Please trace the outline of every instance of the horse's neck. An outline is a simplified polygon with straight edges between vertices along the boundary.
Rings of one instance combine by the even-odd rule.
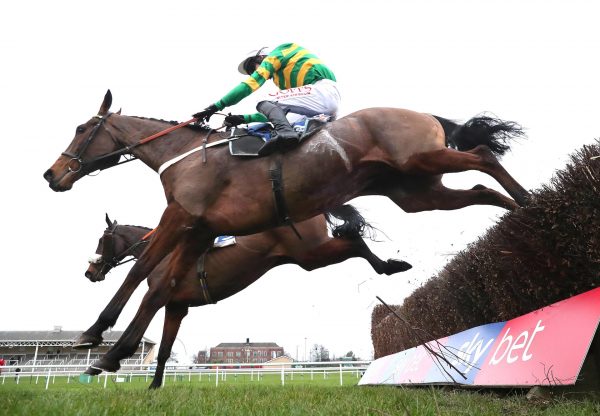
[[[193,147],[200,145],[202,137],[206,136],[208,131],[198,131],[183,127],[132,149],[132,154],[154,170],[157,171],[161,165]],[[113,115],[110,119],[110,126],[114,128],[113,136],[125,146],[134,146],[140,141],[166,129],[172,127],[172,124],[163,121],[133,117],[129,116]]]
[[[135,226],[122,226],[120,236],[123,240],[125,244],[125,248],[128,249],[133,246],[141,240],[151,229],[143,227]],[[141,254],[145,248],[146,244],[140,244],[132,250],[131,255],[137,259]]]

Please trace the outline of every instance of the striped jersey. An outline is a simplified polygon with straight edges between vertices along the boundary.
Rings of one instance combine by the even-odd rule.
[[[277,47],[263,60],[258,69],[221,99],[214,104],[219,110],[236,104],[262,86],[268,79],[272,79],[275,84],[282,90],[312,84],[323,79],[336,81],[335,74],[313,54],[304,48],[294,43],[286,43]]]

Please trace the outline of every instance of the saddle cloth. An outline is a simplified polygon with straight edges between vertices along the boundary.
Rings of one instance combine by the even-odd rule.
[[[229,142],[230,155],[237,156],[254,157],[258,156],[258,151],[263,145],[267,141],[271,139],[273,129],[269,123],[255,123],[246,128],[241,128],[237,127],[232,129],[231,136],[237,139]],[[327,123],[330,117],[325,115],[321,115],[310,118],[305,117],[294,123],[292,127],[297,131],[300,136],[300,142],[301,142],[314,134]]]

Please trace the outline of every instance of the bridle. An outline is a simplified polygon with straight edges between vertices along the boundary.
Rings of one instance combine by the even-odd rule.
[[[87,174],[93,171],[86,169],[86,165],[90,165],[106,158],[113,157],[118,153],[113,152],[87,161],[82,160],[83,155],[95,137],[103,123],[113,114],[109,112],[105,117],[99,114],[93,117],[99,119],[98,123],[94,125],[89,135],[80,148],[76,153],[67,152],[67,151],[61,153],[63,155],[71,158],[67,166],[69,172],[76,173],[82,171]]]
[[[118,254],[114,254],[114,236],[119,225],[115,222],[109,229],[105,230],[102,239],[101,255],[99,257],[88,260],[90,264],[95,264],[99,269],[97,273],[98,274],[106,275],[111,269],[134,260],[136,259],[133,257],[124,261],[122,260],[128,256],[133,256],[134,251],[140,246],[149,242],[149,239],[143,237]]]
[[[65,151],[60,154],[72,158],[67,165],[68,172],[76,173],[82,171],[87,175],[97,169],[83,169],[88,165],[92,165],[103,160],[116,157],[116,162],[110,163],[106,166],[101,167],[100,170],[130,162],[138,158],[131,154],[131,150],[150,141],[165,135],[175,130],[198,121],[194,118],[170,127],[143,139],[129,146],[124,147],[115,151],[99,156],[87,161],[82,160],[82,156],[96,136],[99,129],[104,123],[113,113],[108,112],[105,116],[99,114],[93,117],[99,119],[98,123],[94,125],[90,134],[77,153],[73,153]],[[119,161],[120,157],[120,156],[127,154],[131,156],[123,161]],[[118,141],[106,130],[110,137],[116,142]]]

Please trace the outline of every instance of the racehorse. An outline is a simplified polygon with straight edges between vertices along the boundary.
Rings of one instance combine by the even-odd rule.
[[[166,305],[162,338],[157,359],[157,367],[150,388],[161,387],[166,362],[169,357],[182,320],[187,315],[189,306],[199,306],[215,303],[239,292],[257,280],[269,270],[281,264],[296,264],[308,271],[344,261],[353,257],[361,257],[367,260],[377,273],[389,275],[411,269],[410,263],[392,259],[385,261],[378,258],[368,247],[362,239],[372,228],[354,207],[346,204],[329,212],[298,223],[297,229],[304,239],[298,239],[290,228],[280,227],[260,233],[236,238],[235,244],[220,248],[213,248],[207,251],[197,267],[190,268],[175,289]],[[148,240],[149,228],[118,224],[106,217],[107,227],[99,241],[95,256],[90,259],[90,264],[84,275],[92,281],[104,280],[106,273],[123,262],[126,257],[139,258]],[[168,255],[153,271],[147,279],[150,287],[162,277],[168,264]],[[78,348],[91,348],[103,342],[101,336],[92,343],[74,346]],[[343,220],[343,224],[333,224],[331,216]],[[333,238],[328,236],[326,221],[332,229]]]
[[[146,293],[134,318],[115,345],[86,371],[90,374],[119,370],[119,361],[134,353],[148,325],[158,309],[166,305],[183,277],[219,235],[248,235],[281,225],[282,219],[298,222],[310,218],[362,195],[385,195],[406,212],[459,209],[476,203],[515,209],[527,201],[528,193],[499,163],[496,156],[507,150],[506,139],[523,133],[515,123],[484,117],[476,117],[461,125],[439,117],[403,109],[373,108],[358,111],[329,124],[291,151],[262,158],[233,158],[224,147],[206,148],[215,137],[210,129],[181,128],[157,140],[149,140],[152,134],[168,126],[168,122],[109,113],[113,95],[108,90],[96,116],[76,128],[74,139],[43,176],[54,191],[67,191],[78,180],[94,170],[107,168],[117,163],[121,154],[131,154],[159,173],[168,203],[154,236],[94,325],[83,334],[96,334],[114,325],[117,317],[135,289],[168,254],[172,253],[165,273]],[[470,190],[448,189],[440,182],[444,173],[477,170],[491,175],[513,199],[478,184]],[[283,217],[280,209],[273,209],[273,199],[285,200],[287,209]],[[180,159],[175,158],[195,148],[204,149]],[[279,190],[279,198],[273,196],[273,188]],[[276,187],[274,177],[282,177]]]

